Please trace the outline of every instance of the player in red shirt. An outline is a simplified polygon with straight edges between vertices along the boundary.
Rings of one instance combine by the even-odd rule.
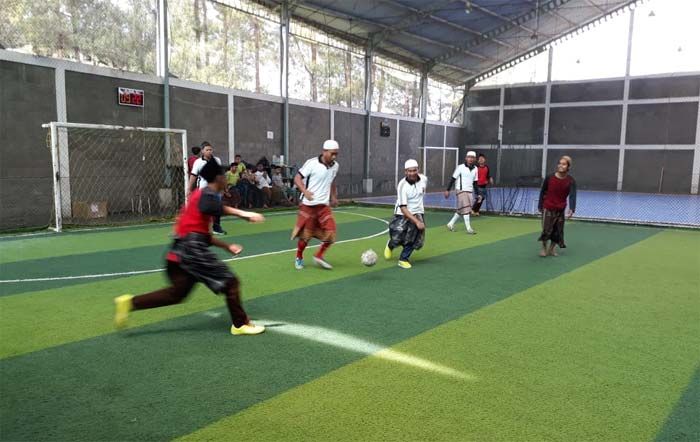
[[[175,226],[175,240],[166,257],[166,271],[172,286],[137,296],[123,295],[115,298],[116,311],[115,316],[115,327],[125,327],[130,311],[161,307],[180,303],[186,298],[197,282],[202,282],[214,292],[223,294],[233,323],[230,330],[232,335],[254,335],[265,331],[264,326],[256,326],[250,321],[241,304],[239,280],[224,262],[220,261],[208,246],[213,245],[237,255],[242,251],[242,246],[235,244],[227,244],[212,236],[212,222],[215,216],[232,215],[247,219],[252,222],[263,222],[265,217],[256,213],[244,211],[223,205],[220,194],[225,189],[226,183],[222,168],[212,160],[201,169],[200,174],[208,183],[206,187],[194,190],[180,213]]]
[[[556,173],[546,176],[543,182],[539,198],[538,210],[543,213],[543,231],[539,238],[543,245],[539,256],[557,256],[555,249],[556,244],[561,248],[566,248],[564,236],[565,211],[567,204],[567,196],[569,201],[569,211],[566,218],[571,218],[576,210],[576,183],[573,177],[569,175],[572,162],[570,156],[562,156],[558,161]],[[548,248],[548,240],[551,242]]]
[[[472,209],[472,215],[476,216],[480,216],[480,209],[487,196],[487,186],[493,185],[494,181],[490,174],[490,169],[486,162],[486,158],[485,154],[481,153],[478,156],[478,161],[477,166],[478,176],[476,190],[477,200]]]

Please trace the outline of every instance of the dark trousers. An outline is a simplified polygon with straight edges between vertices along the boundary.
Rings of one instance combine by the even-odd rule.
[[[172,285],[168,287],[134,297],[132,300],[133,310],[139,310],[155,308],[182,303],[189,294],[196,283],[196,279],[188,273],[178,264],[168,260],[166,271],[169,279]],[[237,278],[233,277],[227,284],[223,292],[232,322],[237,328],[249,322],[241,303],[240,292],[240,284]]]
[[[476,190],[475,188],[477,198],[475,199],[476,201],[472,209],[475,212],[479,212],[482,205],[486,199],[487,195],[487,186],[485,185],[477,185]],[[481,196],[481,200],[478,199],[479,196]]]
[[[235,187],[239,194],[241,198],[241,203],[240,203],[242,208],[248,208],[249,202],[249,193],[248,188],[249,188],[248,184],[241,181],[239,181]]]
[[[408,261],[414,249],[414,247],[412,243],[410,244],[405,244],[400,255],[400,260],[404,261]]]

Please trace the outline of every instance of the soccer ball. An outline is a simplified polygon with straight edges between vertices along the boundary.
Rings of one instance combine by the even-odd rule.
[[[378,258],[376,252],[375,252],[371,249],[368,250],[362,253],[361,258],[361,263],[366,266],[370,267],[376,264]]]

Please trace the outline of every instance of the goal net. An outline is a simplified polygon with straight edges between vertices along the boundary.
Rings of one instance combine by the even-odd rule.
[[[65,225],[103,225],[149,221],[174,216],[184,201],[187,164],[186,130],[52,122],[42,126],[48,129],[47,142],[52,154],[54,204],[52,228],[60,232]]]

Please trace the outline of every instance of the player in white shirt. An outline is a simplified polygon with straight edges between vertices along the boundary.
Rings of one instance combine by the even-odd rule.
[[[449,231],[454,231],[455,224],[461,215],[463,217],[467,233],[472,234],[476,233],[471,226],[470,221],[470,215],[472,207],[475,202],[473,195],[478,181],[478,169],[476,165],[476,152],[470,151],[466,154],[465,163],[459,165],[455,170],[448,186],[444,193],[444,198],[448,198],[453,184],[455,187],[457,200],[456,211],[451,220],[447,225]]]
[[[209,142],[205,141],[201,144],[201,157],[196,160],[193,165],[190,173],[188,189],[190,191],[196,189],[196,188],[203,189],[207,187],[209,183],[202,177],[200,172],[207,163],[208,162],[214,160],[221,166],[222,164],[221,160],[213,155],[214,151],[213,147]],[[227,232],[222,229],[220,222],[221,216],[214,216],[212,230],[214,235],[225,235]]]
[[[394,211],[394,218],[390,224],[389,229],[390,238],[384,250],[384,256],[387,260],[391,259],[393,249],[401,245],[403,249],[398,262],[400,268],[408,269],[412,267],[409,259],[413,251],[422,248],[425,236],[424,209],[423,201],[427,186],[427,177],[418,173],[418,164],[416,160],[410,159],[405,162],[405,177],[397,184],[397,200]]]
[[[296,224],[292,234],[292,239],[298,238],[297,251],[294,267],[298,270],[304,269],[303,252],[311,238],[317,238],[323,243],[314,257],[316,264],[325,269],[332,269],[331,265],[324,258],[324,254],[335,240],[336,234],[336,225],[331,208],[337,206],[337,190],[335,181],[339,168],[336,158],[338,154],[339,146],[335,140],[326,140],[323,145],[323,150],[320,156],[308,160],[299,170],[293,181],[302,195]]]

